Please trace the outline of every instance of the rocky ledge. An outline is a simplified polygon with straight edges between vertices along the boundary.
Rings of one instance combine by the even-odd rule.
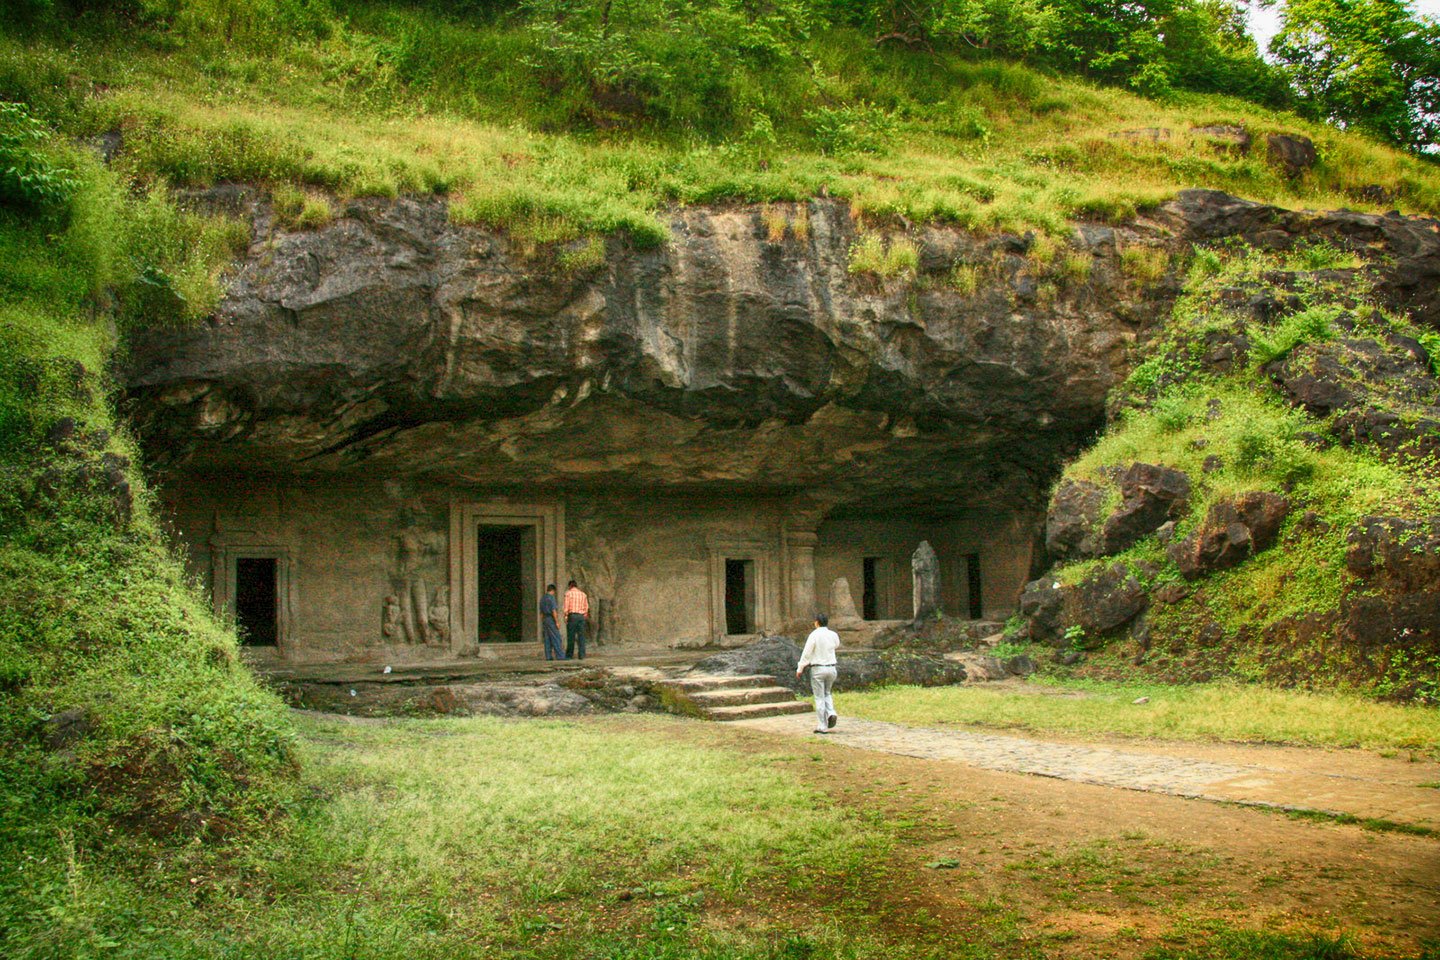
[[[1190,244],[1235,236],[1268,247],[1288,247],[1303,238],[1333,237],[1368,257],[1383,257],[1381,295],[1420,314],[1440,316],[1434,293],[1440,240],[1432,225],[1396,216],[1286,211],[1206,191],[1190,191],[1125,225],[1078,223],[1066,244],[1010,234],[978,235],[951,228],[882,229],[858,223],[839,202],[675,210],[668,244],[643,250],[620,236],[530,249],[502,233],[451,223],[443,200],[353,201],[321,230],[284,230],[261,194],[232,187],[195,200],[230,202],[254,223],[251,243],[215,316],[194,327],[136,331],[121,377],[149,459],[160,468],[332,475],[362,471],[508,485],[821,491],[838,503],[1004,505],[1039,508],[1059,468],[1103,423],[1106,394],[1129,371],[1132,344],[1168,316]],[[899,257],[889,278],[862,269],[851,249],[867,234]]]

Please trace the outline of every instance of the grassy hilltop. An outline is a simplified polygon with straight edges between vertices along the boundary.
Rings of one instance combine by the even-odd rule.
[[[752,8],[744,3],[499,4],[353,3],[247,0],[174,5],[136,0],[119,4],[85,4],[77,17],[36,16],[0,36],[0,98],[25,101],[66,135],[110,139],[116,169],[143,182],[198,186],[228,179],[272,185],[295,220],[320,223],[334,195],[449,194],[456,219],[502,225],[540,243],[622,228],[652,243],[664,234],[655,212],[669,203],[795,200],[824,193],[850,199],[857,215],[955,223],[970,228],[1061,232],[1070,217],[1124,218],[1184,187],[1210,187],[1287,206],[1389,208],[1426,213],[1440,212],[1440,189],[1431,163],[1233,96],[1166,85],[1161,100],[983,53],[962,42],[926,47],[874,42],[875,25],[854,25],[837,4],[789,2]],[[1321,162],[1297,179],[1267,160],[1264,136],[1280,130],[1314,138]],[[1228,77],[1264,70],[1252,47],[1214,53],[1203,65]],[[1243,126],[1256,141],[1248,152],[1203,127]],[[1199,77],[1190,87],[1225,88],[1215,77]]]

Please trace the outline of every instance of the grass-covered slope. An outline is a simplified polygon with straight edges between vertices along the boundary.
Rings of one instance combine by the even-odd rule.
[[[1200,250],[1173,316],[1115,397],[1112,423],[1095,445],[1064,471],[1048,522],[1052,533],[1068,523],[1074,534],[1061,547],[1050,620],[1037,627],[1065,647],[1097,649],[1084,672],[1126,672],[1135,665],[1163,678],[1189,680],[1224,676],[1324,686],[1351,686],[1375,694],[1440,701],[1440,638],[1433,612],[1440,547],[1435,528],[1440,509],[1439,335],[1373,304],[1367,263],[1323,244],[1279,254],[1238,247]],[[1121,510],[1125,471],[1137,462],[1182,471],[1190,488],[1162,530],[1158,514],[1140,540],[1117,551],[1104,546],[1106,524]],[[1243,546],[1247,531],[1238,531],[1231,557],[1196,568],[1185,563],[1205,537],[1220,545],[1237,516],[1225,509],[1260,493],[1285,502],[1278,531]],[[1045,590],[1028,590],[1030,613],[1044,607]],[[1091,513],[1075,506],[1088,494]]]
[[[55,908],[78,863],[118,852],[147,837],[170,841],[221,836],[275,814],[290,795],[294,764],[289,721],[278,701],[239,663],[234,635],[216,621],[163,542],[130,438],[112,410],[108,370],[119,329],[135,318],[178,319],[207,309],[215,294],[215,273],[233,248],[233,225],[180,215],[162,195],[136,195],[95,161],[54,142],[19,109],[0,110],[0,273],[0,810],[0,954],[15,923]]]
[[[672,203],[791,200],[822,194],[849,198],[858,214],[986,228],[1061,230],[1070,216],[1122,218],[1185,187],[1209,187],[1282,205],[1440,212],[1440,188],[1432,163],[1232,97],[1172,91],[1160,101],[993,57],[962,42],[927,49],[880,42],[821,3],[780,3],[764,17],[742,4],[703,5],[683,16],[660,2],[559,5],[586,11],[562,16],[541,3],[461,5],[250,0],[174,5],[155,2],[68,5],[56,0],[49,15],[12,16],[0,30],[0,99],[24,101],[67,133],[104,142],[121,172],[174,185],[236,180],[285,186],[291,206],[311,223],[325,219],[326,195],[446,193],[456,218],[511,227],[530,241],[548,242],[622,228],[652,242],[664,234],[658,211]],[[1310,136],[1318,146],[1319,163],[1296,177],[1270,158],[1265,136],[1280,131]],[[590,21],[603,10],[614,18],[609,34]]]

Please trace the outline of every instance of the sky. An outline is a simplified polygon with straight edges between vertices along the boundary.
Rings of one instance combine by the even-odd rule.
[[[1251,31],[1256,38],[1261,52],[1265,52],[1270,39],[1278,29],[1283,3],[1278,3],[1268,9],[1262,9],[1256,4],[1252,3],[1248,5],[1247,14]],[[1440,19],[1440,0],[1411,0],[1411,8],[1417,13]]]

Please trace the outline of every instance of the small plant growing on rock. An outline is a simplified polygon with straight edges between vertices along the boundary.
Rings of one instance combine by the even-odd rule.
[[[1089,254],[1077,251],[1066,255],[1061,262],[1059,272],[1062,278],[1067,282],[1079,284],[1085,283],[1089,278],[1093,264],[1093,259]]]
[[[1148,246],[1130,246],[1121,251],[1121,268],[1125,276],[1143,283],[1152,283],[1160,279],[1165,273],[1169,264],[1169,257],[1167,252],[1161,248]]]
[[[967,297],[975,295],[980,289],[982,277],[982,271],[980,267],[970,264],[957,263],[952,269],[948,277],[948,284],[960,294]]]
[[[601,266],[605,261],[606,250],[603,240],[597,236],[591,236],[585,240],[583,244],[561,252],[557,259],[557,263],[562,269],[572,273],[581,273]]]
[[[289,227],[302,230],[317,229],[326,225],[333,219],[333,211],[327,198],[288,183],[277,186],[273,192],[272,199],[276,215],[282,223]]]
[[[853,275],[868,274],[885,279],[900,277],[912,278],[919,269],[919,247],[907,237],[896,237],[887,244],[884,238],[877,234],[863,234],[850,248],[849,272]]]
[[[788,219],[783,209],[768,204],[762,207],[761,218],[766,230],[766,239],[773,244],[777,244],[783,241],[789,226]]]

